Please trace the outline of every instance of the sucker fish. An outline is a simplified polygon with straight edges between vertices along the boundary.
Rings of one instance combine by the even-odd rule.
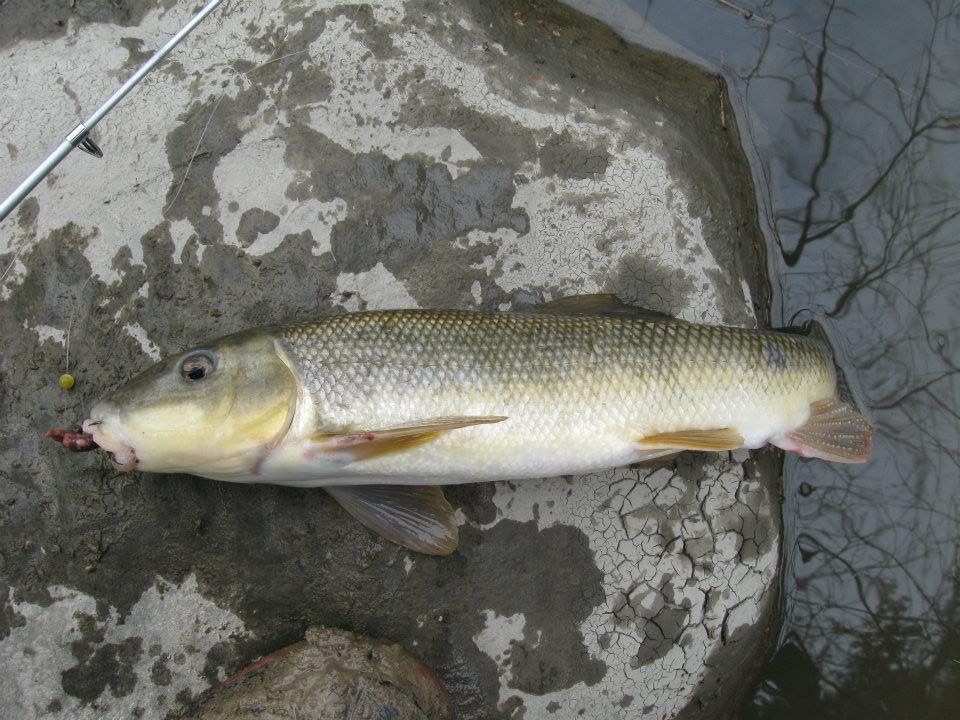
[[[613,296],[595,295],[555,300],[526,313],[443,310],[398,310],[359,312],[239,332],[165,359],[94,405],[81,431],[50,431],[67,448],[88,450],[93,444],[111,453],[116,469],[164,473],[189,473],[218,480],[326,488],[355,518],[393,542],[426,554],[448,554],[458,546],[457,525],[439,485],[586,473],[646,461],[685,450],[722,451],[771,445],[806,456],[841,462],[864,462],[870,457],[871,423],[838,395],[836,371],[829,350],[815,339],[798,334],[695,324],[625,305]]]

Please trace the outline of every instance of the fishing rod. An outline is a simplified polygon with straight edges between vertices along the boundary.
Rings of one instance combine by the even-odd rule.
[[[211,0],[177,33],[162,47],[158,50],[86,120],[75,127],[52,153],[5,199],[0,207],[0,221],[4,220],[35,187],[76,147],[98,158],[103,158],[103,152],[89,136],[90,132],[110,110],[114,107],[161,61],[194,29],[224,1],[222,0]]]

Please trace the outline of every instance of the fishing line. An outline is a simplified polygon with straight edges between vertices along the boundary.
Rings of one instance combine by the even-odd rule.
[[[199,153],[202,142],[208,131],[215,115],[222,101],[227,95],[226,89],[220,93],[214,105],[192,153],[186,169],[174,196],[164,208],[161,214],[166,215],[179,197],[194,162]],[[273,63],[298,55],[308,53],[310,49],[304,49],[273,58],[272,58],[244,73],[241,73],[235,76],[247,80],[251,74]]]
[[[82,297],[85,288],[93,277],[93,273],[91,273],[80,287],[77,294],[77,298],[72,311],[67,330],[65,341],[65,359],[64,372],[69,374],[70,366],[70,341],[72,329]]]
[[[161,214],[166,215],[169,210],[178,199],[190,171],[193,163],[199,153],[199,149],[204,137],[206,134],[217,110],[224,97],[226,96],[226,92],[222,92],[216,102],[210,114],[198,140],[176,192],[174,196],[168,204],[163,209]]]
[[[4,270],[2,274],[0,274],[0,287],[2,287],[3,282],[5,278],[10,270],[16,263],[19,258],[23,248],[22,244],[16,251],[13,258]]]

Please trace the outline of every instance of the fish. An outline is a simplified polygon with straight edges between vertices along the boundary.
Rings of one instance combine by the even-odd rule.
[[[441,491],[443,485],[588,473],[663,458],[686,450],[719,452],[772,445],[804,456],[844,463],[864,463],[870,456],[873,428],[868,419],[838,393],[837,372],[829,348],[815,338],[796,333],[696,324],[626,304],[610,294],[561,298],[522,312],[405,309],[356,312],[248,330],[210,341],[161,361],[96,403],[80,429],[49,431],[52,437],[71,449],[98,447],[108,452],[117,470],[191,474],[222,481],[325,488],[358,521],[392,542],[424,554],[447,555],[458,547],[455,513]]]

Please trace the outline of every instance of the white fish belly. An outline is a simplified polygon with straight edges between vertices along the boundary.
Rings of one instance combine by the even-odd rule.
[[[515,414],[502,422],[455,429],[417,447],[356,461],[346,453],[319,451],[308,435],[291,439],[271,455],[258,476],[250,481],[309,486],[375,484],[448,484],[533,478],[586,473],[631,464],[662,453],[643,446],[639,441],[645,434],[666,431],[662,418],[642,411],[642,405],[627,402],[625,407],[612,406],[604,399],[591,405],[586,398],[574,398],[549,412],[544,408],[494,406],[459,410],[443,403],[408,416],[411,421],[426,417],[488,415],[497,411]],[[744,414],[738,420],[728,408],[731,403],[720,403],[719,413],[701,411],[674,421],[684,427],[710,428],[733,427],[743,436],[747,447],[760,447],[772,436],[803,423],[803,412],[790,410],[790,403],[742,403],[732,403]],[[384,417],[367,419],[365,427],[371,430],[397,425],[398,417],[392,409]]]

